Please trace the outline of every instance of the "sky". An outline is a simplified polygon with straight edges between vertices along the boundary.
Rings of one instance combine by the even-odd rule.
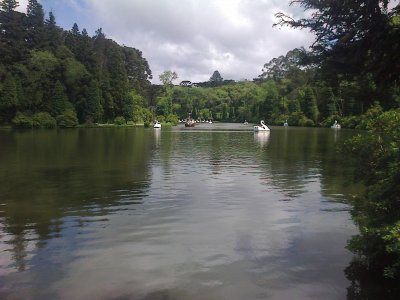
[[[175,83],[185,80],[195,82],[208,81],[216,69],[224,79],[243,80],[251,80],[261,74],[263,65],[274,58],[285,54],[292,49],[303,46],[307,49],[314,39],[313,35],[305,30],[273,27],[273,23],[277,21],[274,14],[278,12],[284,12],[296,17],[304,13],[299,7],[289,5],[289,0],[38,0],[43,6],[47,17],[48,12],[52,11],[58,25],[67,30],[71,29],[74,23],[78,24],[80,30],[86,28],[89,34],[93,36],[96,29],[101,28],[106,37],[112,39],[120,44],[135,48],[141,51],[143,56],[148,62],[153,75],[152,83],[159,83],[159,75],[168,69],[179,74]],[[28,0],[19,0],[19,11],[25,11]]]

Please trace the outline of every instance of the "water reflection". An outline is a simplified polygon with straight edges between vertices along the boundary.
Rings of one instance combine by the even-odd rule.
[[[351,285],[348,288],[347,299],[351,300],[374,299],[399,299],[400,293],[400,288],[398,280],[392,279],[385,279],[378,275],[379,272],[374,272],[370,270],[366,270],[364,265],[356,259],[353,259],[349,266],[345,270],[347,278],[351,281]]]
[[[130,204],[142,202],[147,187],[146,176],[146,141],[140,138],[141,133],[133,140],[132,134],[125,131],[110,132],[107,129],[103,131],[93,130],[6,132],[2,132],[2,166],[0,170],[0,190],[2,210],[0,212],[2,252],[8,255],[2,255],[2,273],[8,273],[15,269],[21,271],[26,270],[29,261],[37,250],[46,246],[46,241],[55,238],[62,238],[65,233],[65,217],[72,215],[76,217],[74,222],[67,225],[83,228],[92,222],[101,222],[107,219],[102,217],[127,209],[134,209]],[[127,140],[120,146],[122,139]]]
[[[1,241],[0,296],[37,299],[130,299],[158,299],[165,296],[174,299],[254,299],[259,298],[282,299],[288,298],[307,299],[312,298],[343,299],[348,285],[342,270],[352,256],[344,249],[346,240],[354,229],[347,213],[346,194],[351,192],[351,187],[343,188],[347,168],[341,165],[334,148],[331,132],[317,129],[274,128],[271,136],[255,137],[254,133],[238,125],[230,130],[227,124],[211,124],[209,131],[200,126],[188,131],[181,127],[156,132],[152,129],[116,129],[55,131],[1,132],[1,141],[6,141],[0,151]]]
[[[254,133],[254,140],[259,143],[259,144],[261,147],[265,147],[268,143],[270,136],[270,132],[268,131],[266,132],[258,132]]]

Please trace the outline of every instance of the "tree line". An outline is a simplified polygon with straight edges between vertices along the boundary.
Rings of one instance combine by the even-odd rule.
[[[312,66],[318,79],[315,83],[320,82],[326,87],[338,110],[340,115],[363,114],[363,127],[368,131],[351,138],[342,148],[345,157],[352,158],[356,166],[354,178],[363,182],[365,186],[365,194],[354,197],[351,213],[359,231],[348,243],[348,248],[356,254],[352,262],[345,272],[352,284],[348,291],[348,299],[397,299],[400,294],[400,195],[399,187],[400,177],[400,92],[399,88],[400,60],[400,5],[397,1],[380,0],[330,1],[294,0],[290,3],[311,12],[307,18],[295,19],[283,13],[277,13],[277,25],[308,29],[315,34],[316,38],[309,53],[303,57],[308,66]],[[267,71],[279,78],[283,74],[274,71],[279,61],[267,65]]]
[[[22,127],[52,127],[56,125],[68,127],[81,123],[114,122],[116,118],[127,120],[133,119],[133,109],[135,105],[146,107],[146,99],[151,92],[150,80],[152,76],[148,63],[139,50],[125,46],[121,46],[106,37],[101,28],[96,31],[94,36],[90,37],[85,29],[80,30],[76,22],[70,30],[64,30],[57,25],[54,15],[51,11],[46,18],[41,4],[35,0],[29,0],[26,14],[16,11],[19,2],[13,0],[2,0],[0,6],[0,124],[11,124]]]
[[[216,69],[208,81],[191,85],[174,86],[171,82],[179,77],[175,72],[167,71],[160,75],[163,86],[153,85],[149,81],[152,77],[148,63],[139,50],[118,44],[105,36],[101,28],[91,37],[75,23],[70,30],[64,30],[57,25],[52,11],[45,20],[43,7],[35,0],[29,0],[26,14],[16,11],[17,0],[1,0],[0,9],[0,124],[12,124],[17,127],[48,127],[115,122],[123,125],[126,121],[150,123],[155,119],[175,124],[190,113],[193,118],[232,122],[259,122],[262,118],[270,125],[281,125],[287,120],[290,126],[330,126],[336,119],[345,127],[365,127],[361,115],[378,102],[385,110],[400,106],[400,88],[395,74],[399,69],[393,59],[397,52],[393,50],[399,20],[396,11],[376,13],[375,20],[381,15],[386,18],[385,35],[367,22],[360,23],[359,31],[366,32],[366,25],[375,30],[374,40],[382,39],[386,46],[386,53],[365,37],[368,42],[355,41],[356,45],[346,43],[348,52],[343,50],[345,40],[344,33],[340,37],[317,28],[309,28],[321,35],[311,49],[297,48],[264,64],[261,75],[252,81],[242,81],[224,80]],[[297,23],[278,13],[279,24],[306,28],[307,20]],[[330,20],[325,14],[315,16],[321,19],[319,25]],[[334,50],[327,39],[340,41]],[[356,36],[354,27],[348,27],[349,34]],[[339,14],[345,10],[336,9],[329,12]],[[173,75],[168,83],[162,77]],[[379,55],[385,58],[386,63],[378,60]],[[341,28],[331,32],[347,32]],[[384,63],[386,72],[381,74]],[[349,4],[354,10],[356,4]],[[360,57],[360,50],[365,57]],[[347,12],[347,18],[352,18]]]

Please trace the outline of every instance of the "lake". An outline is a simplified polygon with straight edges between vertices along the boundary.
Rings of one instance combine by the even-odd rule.
[[[355,131],[314,128],[272,127],[270,134],[252,132],[252,125],[213,123],[186,128],[182,125],[170,128],[100,128],[20,131],[0,130],[0,299],[196,299],[345,299],[350,283],[343,272],[353,256],[345,247],[347,240],[357,231],[350,217],[348,199],[358,190],[350,181],[352,170],[335,150],[343,140],[354,135]]]

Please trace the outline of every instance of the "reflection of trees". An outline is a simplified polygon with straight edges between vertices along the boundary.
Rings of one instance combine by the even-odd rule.
[[[351,286],[347,290],[347,299],[352,300],[377,299],[400,299],[400,286],[398,280],[383,278],[380,274],[380,270],[367,270],[364,264],[361,263],[355,258],[345,270],[346,277],[351,281]]]
[[[260,173],[261,178],[265,178],[271,185],[288,194],[301,192],[308,181],[317,178],[324,184],[323,190],[333,194],[343,190],[343,175],[349,173],[349,169],[342,165],[339,155],[336,151],[337,141],[333,135],[334,131],[322,129],[304,128],[275,128],[268,134],[255,134],[251,132],[202,132],[184,133],[177,135],[172,135],[173,143],[163,139],[163,151],[167,151],[167,155],[163,152],[163,158],[171,156],[174,150],[180,153],[175,156],[196,160],[199,165],[207,161],[213,173],[218,174],[222,172],[224,168],[231,168],[236,166],[257,165],[264,171]]]
[[[2,134],[2,148],[0,152],[0,158],[2,165],[0,169],[0,197],[3,205],[0,214],[1,230],[14,260],[19,270],[24,270],[27,256],[36,247],[42,247],[47,239],[62,235],[64,217],[71,215],[76,216],[77,226],[83,227],[91,217],[103,216],[118,210],[118,206],[140,203],[147,186],[149,150],[153,141],[146,138],[144,131],[123,128],[113,129],[93,129],[52,131],[7,132]]]

